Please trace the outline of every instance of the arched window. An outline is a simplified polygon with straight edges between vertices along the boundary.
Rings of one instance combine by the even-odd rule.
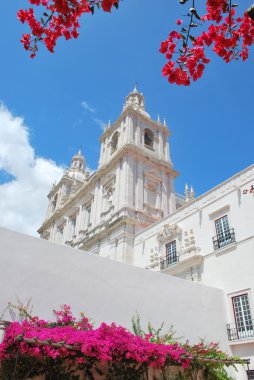
[[[144,134],[144,144],[146,148],[153,150],[154,148],[154,136],[153,132],[149,129],[145,129]]]
[[[56,208],[58,198],[58,194],[56,194],[53,199],[52,204],[52,213]]]
[[[112,154],[117,150],[118,144],[118,140],[119,134],[117,130],[113,135],[111,141],[111,154]]]

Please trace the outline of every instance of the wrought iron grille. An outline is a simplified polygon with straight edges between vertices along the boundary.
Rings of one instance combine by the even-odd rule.
[[[230,229],[221,234],[219,234],[214,237],[213,238],[213,244],[214,250],[217,250],[221,248],[234,242],[235,242],[235,233],[233,228]]]
[[[252,338],[254,338],[254,320],[251,320],[249,324],[242,325],[238,326],[235,324],[227,324],[227,328],[228,340],[230,341],[247,339]]]
[[[167,254],[166,257],[160,259],[160,269],[162,270],[166,268],[179,262],[179,255],[177,252],[173,254]]]
[[[254,380],[254,370],[247,370],[247,372],[248,380]]]

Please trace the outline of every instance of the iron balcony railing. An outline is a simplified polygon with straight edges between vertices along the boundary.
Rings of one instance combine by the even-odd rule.
[[[248,324],[246,324],[243,322],[239,323],[239,325],[237,324],[227,324],[227,328],[228,340],[230,341],[241,340],[245,339],[254,338],[254,320],[250,320]]]
[[[213,244],[214,250],[217,250],[221,248],[234,242],[235,242],[235,233],[233,228],[230,229],[224,233],[213,237]]]
[[[177,253],[173,253],[175,254],[169,254],[164,257],[160,259],[160,269],[162,270],[166,268],[179,262],[179,254]]]

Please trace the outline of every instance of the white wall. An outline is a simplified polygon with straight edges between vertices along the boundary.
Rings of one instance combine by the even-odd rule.
[[[226,214],[228,215],[230,227],[234,228],[238,249],[243,241],[248,241],[248,245],[253,250],[254,227],[254,193],[242,194],[245,189],[249,190],[254,183],[254,165],[228,180],[173,213],[159,222],[155,223],[142,232],[136,235],[134,249],[135,265],[145,267],[150,264],[150,259],[151,251],[159,248],[159,244],[157,238],[158,234],[162,231],[165,224],[177,224],[181,229],[183,233],[176,237],[177,243],[177,250],[180,251],[185,242],[185,232],[189,233],[192,229],[196,245],[200,250],[201,255],[206,256],[215,253],[213,247],[212,238],[216,235],[215,224],[216,219]],[[165,250],[162,246],[161,254],[165,255]],[[214,286],[220,287],[219,283],[213,282]],[[229,272],[228,277],[231,277]],[[205,276],[202,280],[205,281]]]
[[[190,271],[194,279],[205,285],[223,289],[225,293],[226,317],[227,323],[235,323],[232,301],[233,296],[247,293],[251,310],[252,318],[254,318],[254,191],[250,191],[254,183],[254,165],[248,168],[198,198],[161,221],[152,226],[136,236],[134,249],[135,265],[146,267],[151,264],[150,256],[156,252],[165,257],[165,245],[175,239],[177,243],[177,251],[180,253],[185,244],[186,234],[192,230],[196,248],[191,255],[181,253],[180,262],[168,267],[163,271],[184,278],[190,279]],[[226,214],[228,216],[230,228],[234,228],[236,242],[218,250],[214,250],[212,237],[216,235],[215,220]],[[238,355],[251,360],[250,369],[254,369],[254,338],[251,337],[230,342],[230,346],[234,355]],[[180,234],[164,240],[163,244],[159,244],[158,235],[167,224],[172,225],[177,225],[181,231]],[[200,265],[196,265],[194,259],[201,255]],[[241,372],[238,379],[246,379],[246,374]],[[159,270],[158,265],[154,270]]]
[[[35,312],[44,318],[52,318],[51,310],[64,303],[71,305],[74,312],[84,311],[98,323],[114,321],[127,327],[131,327],[131,319],[137,310],[145,323],[150,321],[157,327],[163,320],[166,326],[173,324],[179,336],[183,336],[192,341],[197,341],[199,337],[205,337],[209,340],[221,342],[223,349],[227,348],[226,340],[224,295],[221,290],[215,289],[189,282],[163,274],[149,271],[106,259],[81,251],[61,246],[0,228],[0,312],[4,309],[9,301],[15,302],[15,294],[24,302],[31,296]]]

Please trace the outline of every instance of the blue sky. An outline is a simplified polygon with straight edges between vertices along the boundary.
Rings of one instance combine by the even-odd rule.
[[[164,58],[158,51],[161,42],[175,26],[175,20],[183,15],[183,7],[175,0],[161,0],[158,4],[150,0],[124,0],[120,5],[120,9],[109,14],[98,12],[93,16],[84,16],[81,23],[80,36],[77,40],[59,42],[55,54],[50,54],[42,46],[37,58],[31,60],[20,44],[19,40],[22,33],[28,31],[27,27],[19,23],[16,17],[17,10],[21,7],[25,8],[29,0],[13,0],[3,2],[0,29],[1,68],[0,99],[12,116],[23,117],[29,138],[29,143],[37,156],[55,161],[58,166],[68,165],[71,157],[82,143],[88,165],[95,170],[99,156],[99,144],[98,139],[101,133],[100,121],[114,121],[120,114],[125,96],[132,90],[134,82],[138,81],[138,88],[145,94],[147,111],[156,119],[158,113],[167,119],[172,135],[170,139],[172,157],[175,167],[181,174],[176,183],[176,190],[182,193],[185,181],[193,185],[198,195],[202,193],[253,163],[254,115],[252,111],[254,82],[253,69],[254,51],[247,62],[225,64],[211,54],[212,61],[202,79],[188,88],[170,85],[161,74]],[[0,172],[0,185],[10,181],[16,173],[3,166]],[[249,2],[241,1],[242,7],[247,7]],[[84,108],[85,103],[92,109]]]

